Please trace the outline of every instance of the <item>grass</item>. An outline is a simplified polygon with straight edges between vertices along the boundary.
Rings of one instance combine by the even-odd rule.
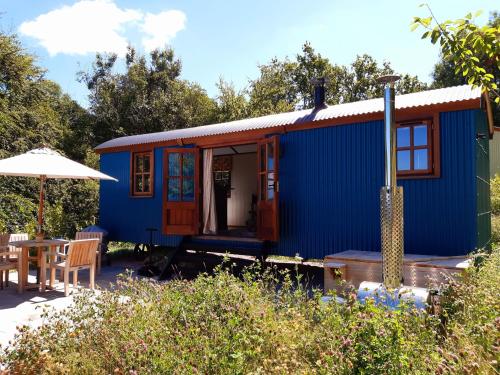
[[[110,242],[108,245],[108,251],[106,255],[110,262],[126,259],[130,259],[133,255],[134,244],[126,242]]]

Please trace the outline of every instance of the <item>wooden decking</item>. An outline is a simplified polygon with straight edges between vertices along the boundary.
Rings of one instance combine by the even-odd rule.
[[[382,282],[382,258],[380,252],[375,252],[348,250],[348,251],[326,256],[324,260],[325,276],[324,282],[325,292],[334,288],[339,292],[345,288],[340,281],[343,280],[348,284],[357,289],[362,281]],[[440,284],[446,282],[448,277],[461,273],[470,265],[470,260],[465,256],[457,256],[449,257],[409,254],[405,254],[403,261],[404,284],[409,286],[422,287],[436,287]]]
[[[196,236],[192,236],[193,239],[199,240],[220,241],[245,242],[248,243],[262,243],[263,241],[256,238],[248,237],[225,236],[223,235],[198,235]]]
[[[203,252],[230,253],[234,254],[249,255],[266,258],[267,254],[267,250],[265,242],[254,238],[250,238],[214,235],[203,235],[199,236],[185,237],[180,246],[184,250],[193,250]]]

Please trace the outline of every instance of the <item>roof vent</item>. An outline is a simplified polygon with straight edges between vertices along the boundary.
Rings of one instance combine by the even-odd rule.
[[[318,110],[322,109],[327,108],[327,104],[325,102],[325,86],[329,81],[328,79],[324,77],[319,77],[321,78],[314,78],[310,81],[314,86],[314,110]]]

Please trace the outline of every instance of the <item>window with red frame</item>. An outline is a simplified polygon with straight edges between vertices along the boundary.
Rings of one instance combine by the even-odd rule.
[[[146,152],[141,152],[133,153],[132,160],[132,194],[135,196],[152,196],[153,192],[153,153],[150,151]]]
[[[419,176],[432,175],[434,172],[433,148],[434,140],[434,132],[431,120],[425,120],[398,124],[397,131],[396,148],[397,170],[398,176]]]

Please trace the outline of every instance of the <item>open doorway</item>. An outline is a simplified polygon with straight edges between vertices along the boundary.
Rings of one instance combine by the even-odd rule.
[[[216,225],[215,235],[245,238],[255,238],[257,229],[257,209],[258,189],[257,166],[257,144],[245,144],[212,149],[212,169],[214,206],[204,205],[204,210],[215,209]],[[204,200],[211,191],[204,191]]]

